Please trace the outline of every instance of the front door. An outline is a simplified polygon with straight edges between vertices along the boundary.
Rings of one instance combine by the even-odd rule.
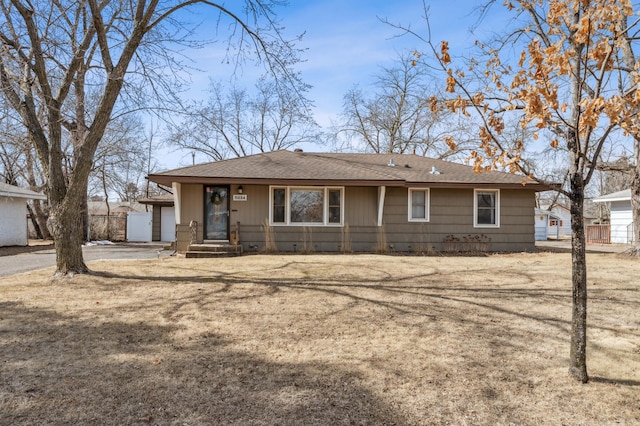
[[[204,215],[205,219],[204,224],[204,240],[229,240],[229,186],[205,186],[204,201]]]

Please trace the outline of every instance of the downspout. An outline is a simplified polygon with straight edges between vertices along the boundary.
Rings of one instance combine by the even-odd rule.
[[[383,222],[384,205],[385,201],[386,188],[385,186],[381,186],[379,187],[378,188],[378,214],[377,225],[378,227],[382,226]]]
[[[181,219],[181,184],[176,182],[172,182],[172,186],[174,202],[175,220],[176,225],[182,224]]]

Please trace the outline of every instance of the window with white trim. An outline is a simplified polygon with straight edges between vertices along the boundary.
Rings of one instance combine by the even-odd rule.
[[[339,226],[343,225],[344,209],[344,188],[340,187],[270,187],[270,224],[275,225],[312,226]]]
[[[429,189],[422,188],[418,189],[410,188],[408,192],[408,221],[414,221],[429,222],[429,210],[430,196]]]
[[[476,189],[474,192],[474,227],[500,227],[500,190],[485,190]]]

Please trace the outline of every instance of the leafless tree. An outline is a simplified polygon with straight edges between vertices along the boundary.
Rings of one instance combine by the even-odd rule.
[[[486,54],[485,60],[473,60],[469,63],[454,65],[449,45],[445,40],[437,46],[430,39],[415,33],[428,47],[430,60],[443,72],[450,97],[446,104],[448,108],[463,113],[471,112],[481,119],[478,148],[472,153],[474,166],[479,172],[505,166],[541,181],[522,160],[526,154],[523,141],[507,141],[503,136],[506,116],[516,115],[524,127],[531,126],[540,130],[533,135],[544,140],[552,148],[566,153],[564,164],[568,186],[557,189],[570,201],[572,240],[572,318],[569,374],[582,382],[587,382],[587,282],[586,247],[583,210],[586,187],[594,176],[604,148],[609,146],[612,132],[633,122],[640,100],[640,93],[622,97],[614,83],[620,71],[615,65],[625,50],[625,34],[637,31],[638,20],[626,25],[627,17],[634,16],[630,2],[584,2],[576,0],[551,0],[547,2],[506,1],[505,6],[519,14],[524,25],[512,33],[508,44],[503,42],[479,46]],[[467,78],[470,69],[477,71],[481,84],[469,85]],[[512,58],[514,44],[521,52],[519,58]],[[638,64],[629,67],[636,72]]]
[[[320,131],[311,114],[311,103],[302,94],[308,90],[308,86],[298,81],[294,87],[281,86],[269,78],[261,78],[252,90],[233,86],[229,88],[221,82],[211,82],[209,90],[210,97],[206,103],[193,104],[186,110],[187,114],[181,124],[170,126],[169,142],[183,149],[200,153],[213,160],[218,160],[295,147],[296,145],[318,143]]]
[[[295,52],[291,43],[283,38],[280,28],[274,20],[274,8],[280,1],[246,0],[229,4],[206,0],[115,0],[111,1],[79,0],[72,2],[57,0],[0,0],[0,89],[25,126],[46,177],[56,249],[56,276],[88,272],[81,250],[82,234],[80,206],[87,193],[88,181],[95,155],[109,122],[119,109],[130,110],[145,100],[160,99],[177,85],[176,50],[189,42],[191,28],[185,20],[190,12],[211,17],[212,39],[229,36],[229,55],[248,53],[263,60],[273,71],[287,71]],[[97,100],[95,109],[87,107],[84,101],[90,95]],[[66,155],[64,146],[70,146],[73,153],[70,159]],[[215,29],[225,30],[225,34],[214,35]]]
[[[19,186],[26,185],[32,190],[38,192],[45,190],[44,176],[35,159],[36,155],[33,146],[29,143],[28,135],[24,127],[14,115],[15,113],[7,103],[0,99],[0,109],[3,115],[0,119],[0,137],[2,141],[0,145],[0,177],[5,182]],[[31,222],[39,239],[50,239],[51,235],[47,226],[48,212],[47,203],[39,200],[32,200],[27,205]]]
[[[142,185],[150,162],[148,144],[141,118],[135,115],[126,115],[111,121],[107,127],[101,144],[96,152],[89,184],[89,194],[94,195],[101,194],[108,202],[110,195],[116,195],[120,201],[131,201],[131,185],[137,188]]]
[[[371,87],[355,86],[345,95],[342,122],[338,127],[338,139],[345,149],[378,153],[412,153],[439,158],[451,157],[464,150],[464,144],[460,143],[455,150],[450,149],[446,142],[447,136],[455,135],[458,141],[470,137],[471,132],[466,132],[470,127],[455,114],[434,114],[432,110],[438,101],[438,91],[433,78],[424,67],[416,67],[414,55],[402,52],[393,66],[381,68]],[[344,137],[348,138],[345,147]]]

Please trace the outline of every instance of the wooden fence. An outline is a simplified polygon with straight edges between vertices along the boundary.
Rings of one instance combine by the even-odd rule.
[[[586,225],[586,243],[605,244],[610,244],[611,230],[610,225]]]
[[[109,215],[89,215],[90,231],[90,240],[99,240],[122,241],[126,240],[127,214]]]

